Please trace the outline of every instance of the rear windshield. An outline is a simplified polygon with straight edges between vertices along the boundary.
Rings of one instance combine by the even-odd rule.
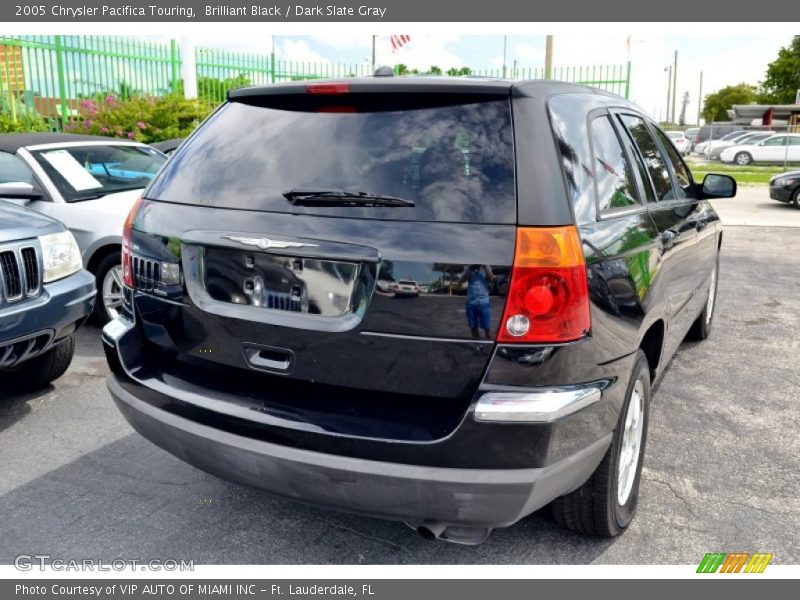
[[[356,112],[346,112],[348,107],[336,106],[336,112],[287,110],[232,102],[223,106],[182,145],[150,188],[148,197],[170,202],[239,209],[369,218],[486,223],[514,223],[516,219],[513,142],[509,100],[505,99],[402,110],[365,111],[362,103]],[[400,198],[413,202],[415,206],[294,206],[283,194],[288,191],[309,189],[354,192]]]

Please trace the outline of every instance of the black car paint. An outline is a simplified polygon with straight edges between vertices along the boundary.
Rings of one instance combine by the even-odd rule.
[[[616,425],[636,351],[645,347],[653,374],[659,377],[703,306],[721,238],[720,220],[695,183],[690,199],[655,202],[612,214],[598,214],[591,174],[587,115],[619,110],[641,114],[637,108],[618,97],[569,84],[535,83],[503,84],[511,98],[516,156],[517,224],[523,226],[577,225],[582,239],[590,291],[592,328],[587,338],[566,344],[521,346],[472,340],[463,316],[463,297],[450,287],[446,294],[400,299],[374,292],[365,316],[345,332],[324,332],[294,327],[266,326],[197,308],[184,287],[160,296],[129,290],[127,315],[136,325],[118,341],[105,337],[114,390],[172,415],[247,438],[325,454],[406,465],[483,469],[518,469],[546,467],[571,458],[590,446],[602,449]],[[396,271],[424,286],[469,264],[489,264],[500,279],[511,270],[516,226],[457,223],[419,223],[271,213],[171,204],[149,196],[146,206],[134,226],[133,247],[153,258],[175,261],[180,253],[186,279],[194,277],[185,252],[187,232],[220,230],[237,235],[258,233],[375,246]],[[471,411],[482,391],[584,385],[591,383],[603,388],[603,401],[553,424],[486,423],[475,421]],[[444,94],[471,85],[470,91],[496,95],[501,84],[413,82],[354,82],[352,93],[426,93],[438,85]],[[242,341],[288,349],[295,358],[291,374],[260,374],[250,369],[240,347]],[[302,85],[249,89],[231,97],[278,93],[303,94]],[[503,311],[505,288],[498,284],[491,297],[493,334]],[[144,432],[152,428],[132,415],[130,405],[118,400],[123,411]],[[192,460],[192,449],[180,451],[187,460],[208,468],[207,460]],[[176,162],[191,145],[191,137],[170,160]]]
[[[796,195],[800,190],[800,171],[791,171],[772,176],[770,180],[769,189],[770,198],[776,200],[786,203],[790,203],[794,201]],[[786,179],[791,178],[794,180],[792,184],[778,186],[774,183],[779,179]]]

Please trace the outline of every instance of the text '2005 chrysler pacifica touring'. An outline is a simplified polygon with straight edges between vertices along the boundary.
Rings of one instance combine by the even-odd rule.
[[[730,177],[711,175],[697,184],[667,136],[635,106],[612,94],[565,83],[377,77],[333,82],[292,83],[239,89],[178,149],[131,212],[123,236],[124,305],[121,317],[104,328],[104,345],[112,371],[108,383],[113,398],[132,426],[162,448],[208,472],[310,503],[407,522],[427,537],[472,544],[550,503],[558,522],[589,535],[614,536],[625,530],[635,513],[646,439],[651,388],[686,335],[705,339],[712,325],[722,231],[719,219],[707,199],[734,196],[737,184]],[[399,281],[415,283],[415,293],[394,293]]]

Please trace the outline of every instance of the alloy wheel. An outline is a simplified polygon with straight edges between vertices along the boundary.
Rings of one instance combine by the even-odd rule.
[[[632,390],[624,423],[621,449],[617,469],[617,500],[620,506],[624,506],[629,500],[635,482],[641,447],[644,421],[644,387],[641,379],[637,379]]]
[[[117,265],[108,270],[104,278],[102,286],[102,298],[105,310],[111,320],[118,318],[123,299],[122,292],[122,269],[121,265]]]
[[[711,282],[707,300],[706,311],[706,324],[710,323],[713,316],[713,311],[715,303],[716,289],[716,268],[712,271],[711,278]]]

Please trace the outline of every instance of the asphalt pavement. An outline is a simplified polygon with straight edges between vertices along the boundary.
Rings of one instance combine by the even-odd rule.
[[[0,397],[0,563],[10,563],[19,554],[45,553],[59,558],[155,558],[194,559],[196,564],[447,563],[540,563],[697,564],[707,551],[773,551],[775,565],[800,562],[800,360],[798,299],[800,295],[800,233],[788,227],[737,227],[732,216],[724,233],[718,306],[711,338],[702,343],[683,343],[654,398],[638,515],[627,533],[611,541],[588,538],[558,528],[544,510],[507,529],[496,530],[485,544],[473,548],[424,540],[405,525],[309,507],[207,475],[165,453],[132,431],[113,405],[105,386],[106,367],[96,326],[87,326],[79,332],[77,355],[68,373],[45,390],[25,397]],[[800,223],[800,211],[769,201],[760,192],[718,202],[721,212],[741,209],[757,222],[759,204],[781,216],[782,224]]]

